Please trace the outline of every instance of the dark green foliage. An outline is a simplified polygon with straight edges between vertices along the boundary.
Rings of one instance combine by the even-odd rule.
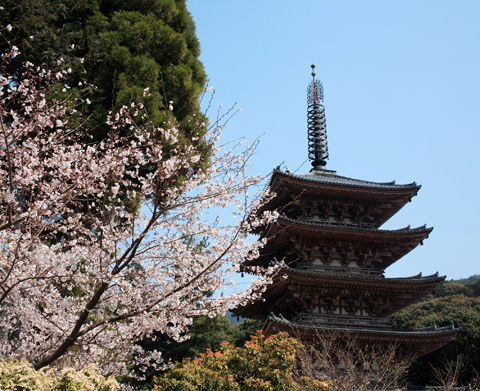
[[[244,321],[231,326],[237,330],[236,336],[235,340],[231,341],[235,346],[239,347],[243,346],[246,342],[252,335],[256,335],[258,330],[262,330],[263,328],[264,322],[259,320],[253,319],[245,319]]]
[[[211,151],[203,137],[206,132],[206,119],[200,111],[198,101],[206,80],[202,64],[198,58],[200,51],[193,21],[183,0],[4,0],[0,18],[3,26],[11,24],[13,28],[8,32],[4,29],[6,36],[0,38],[0,48],[5,51],[8,45],[16,45],[22,54],[10,60],[8,73],[21,77],[23,62],[28,61],[38,65],[45,65],[49,70],[70,69],[66,81],[70,88],[65,92],[61,91],[63,86],[54,86],[49,90],[52,96],[62,99],[67,95],[74,97],[81,96],[89,101],[80,106],[77,113],[69,118],[71,128],[77,128],[84,142],[97,143],[106,138],[109,128],[106,123],[108,113],[132,102],[142,102],[149,121],[155,126],[173,126],[179,129],[178,138],[181,144],[193,145],[200,154],[200,159],[189,168],[179,169],[176,174],[177,181],[181,183],[189,169],[202,169],[208,164]],[[126,189],[122,189],[124,207],[131,211],[139,208],[138,199],[126,197]],[[141,168],[140,175],[145,176],[155,170],[156,166],[147,164]],[[149,89],[147,96],[143,97],[145,88]]]
[[[433,293],[433,297],[445,297],[460,294],[460,295],[471,296],[471,289],[469,285],[462,284],[455,282],[449,282],[443,284],[439,287],[435,289]]]
[[[469,277],[463,279],[453,280],[451,281],[454,282],[455,282],[463,284],[472,284],[480,281],[480,275],[479,275],[476,274]]]
[[[439,350],[419,358],[414,363],[409,371],[410,382],[414,384],[435,384],[436,380],[431,367],[443,368],[448,361],[456,361],[457,355],[461,354],[464,362],[464,368],[459,380],[464,384],[469,383],[480,370],[480,282],[478,281],[469,285],[456,282],[445,282],[442,287],[437,288],[433,293],[421,301],[404,309],[395,316],[398,320],[398,326],[402,328],[419,328],[433,325],[442,326],[453,324],[461,328],[456,340]]]
[[[195,319],[188,332],[190,339],[181,343],[178,343],[158,333],[156,335],[156,340],[149,339],[144,341],[144,345],[153,348],[162,352],[166,360],[170,360],[173,362],[180,361],[186,357],[193,357],[209,348],[214,350],[219,348],[222,341],[228,341],[233,343],[238,337],[239,329],[231,326],[228,320],[225,316],[216,315],[218,316],[211,318],[204,316]]]
[[[187,357],[193,357],[208,349],[216,350],[220,348],[221,342],[227,341],[237,346],[243,346],[246,341],[259,330],[261,330],[263,325],[261,321],[248,319],[235,325],[231,325],[227,317],[220,315],[211,318],[207,316],[202,316],[195,319],[188,332],[190,338],[182,343],[178,343],[160,333],[155,333],[155,337],[146,339],[142,342],[143,346],[161,351],[166,360],[174,362],[180,361]]]
[[[203,121],[198,108],[198,98],[203,89],[206,78],[202,65],[198,59],[200,51],[193,21],[185,6],[185,0],[7,0],[1,5],[5,8],[0,14],[2,25],[10,24],[14,27],[6,38],[23,52],[10,64],[14,70],[21,66],[21,62],[27,60],[37,64],[45,64],[52,69],[58,67],[57,60],[62,56],[73,71],[69,80],[71,86],[77,89],[79,81],[85,80],[98,87],[90,98],[92,104],[83,108],[83,113],[95,139],[99,140],[105,136],[106,128],[101,125],[109,111],[142,97],[143,89],[149,87],[151,95],[145,104],[151,118],[158,126],[167,120],[177,121],[186,142],[195,144],[204,149],[204,158],[210,153],[200,140],[191,140],[190,135],[193,117]],[[166,109],[173,100],[173,115]]]
[[[437,288],[433,292],[433,297],[444,297],[451,296],[459,294],[463,295],[467,297],[480,297],[480,281],[479,280],[469,283],[461,283],[457,281],[446,282]]]

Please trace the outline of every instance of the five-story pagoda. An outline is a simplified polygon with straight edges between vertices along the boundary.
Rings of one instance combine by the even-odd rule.
[[[363,343],[398,343],[401,353],[418,356],[437,349],[455,338],[457,330],[453,326],[438,328],[434,327],[415,330],[397,330],[388,316],[429,294],[435,286],[445,279],[437,274],[428,276],[417,275],[404,278],[384,278],[384,270],[425,240],[433,228],[422,227],[385,230],[378,228],[416,195],[421,186],[414,183],[399,185],[394,182],[378,183],[343,177],[325,168],[328,157],[325,111],[323,103],[323,86],[315,77],[312,64],[312,80],[308,88],[308,150],[313,169],[307,174],[294,174],[274,169],[269,186],[276,195],[266,207],[281,212],[277,222],[264,229],[263,236],[269,239],[258,258],[244,266],[266,265],[282,260],[282,268],[275,282],[267,288],[260,299],[249,305],[237,308],[233,313],[246,317],[267,319],[264,328],[267,335],[283,330],[302,338],[314,338],[320,333],[348,333]]]

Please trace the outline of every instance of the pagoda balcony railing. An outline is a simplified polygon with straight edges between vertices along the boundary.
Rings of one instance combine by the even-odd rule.
[[[330,315],[310,313],[301,313],[293,320],[298,323],[322,326],[337,326],[360,327],[391,329],[395,327],[396,322],[392,319],[382,319],[363,316],[341,315]]]
[[[299,265],[299,270],[323,273],[321,272],[339,274],[366,275],[370,276],[383,277],[383,270],[378,269],[362,268],[355,268],[343,266],[317,265]]]
[[[357,221],[353,221],[345,219],[339,220],[322,219],[317,217],[301,216],[298,220],[309,223],[320,224],[324,226],[335,228],[363,229],[371,230],[375,229],[375,225],[372,223]]]

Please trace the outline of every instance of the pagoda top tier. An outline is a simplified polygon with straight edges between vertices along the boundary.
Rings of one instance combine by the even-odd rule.
[[[270,180],[269,187],[276,195],[265,208],[282,210],[283,206],[288,205],[290,209],[295,209],[294,204],[303,208],[329,208],[336,211],[341,215],[334,217],[338,221],[344,219],[369,224],[376,229],[380,226],[398,211],[417,194],[421,186],[414,182],[407,184],[397,184],[393,182],[374,182],[356,179],[338,175],[334,171],[324,170],[313,170],[308,173],[296,174],[276,168],[273,172]],[[295,211],[291,211],[291,216],[295,216]]]
[[[296,174],[282,171],[279,167],[273,171],[270,183],[271,188],[277,181],[283,181],[287,178],[300,181],[303,187],[308,182],[312,184],[310,188],[316,184],[324,186],[340,187],[344,189],[348,188],[350,193],[354,189],[358,189],[358,192],[366,191],[377,192],[389,192],[393,191],[398,192],[407,192],[413,196],[416,194],[421,187],[414,182],[407,184],[396,184],[395,181],[387,182],[374,182],[356,179],[337,175],[335,171],[325,170],[313,170],[307,173]]]

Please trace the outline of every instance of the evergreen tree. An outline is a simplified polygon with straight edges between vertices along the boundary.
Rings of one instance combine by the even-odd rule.
[[[69,80],[73,92],[82,88],[79,82],[85,79],[97,88],[89,98],[92,103],[83,107],[82,120],[87,120],[89,129],[93,129],[93,139],[100,140],[105,137],[104,120],[108,112],[132,101],[142,99],[144,88],[149,88],[151,94],[145,104],[151,119],[158,125],[171,121],[177,122],[182,139],[187,143],[193,143],[201,148],[204,159],[210,154],[201,137],[197,139],[191,137],[193,118],[204,120],[198,108],[198,99],[203,89],[206,79],[202,64],[198,58],[200,51],[192,18],[186,8],[185,0],[5,0],[0,16],[3,27],[9,24],[13,27],[2,44],[3,51],[9,43],[17,46],[22,53],[9,64],[14,72],[26,60],[36,64],[44,64],[51,69],[57,67],[58,58],[63,58],[72,71]],[[173,110],[164,110],[172,104]]]

